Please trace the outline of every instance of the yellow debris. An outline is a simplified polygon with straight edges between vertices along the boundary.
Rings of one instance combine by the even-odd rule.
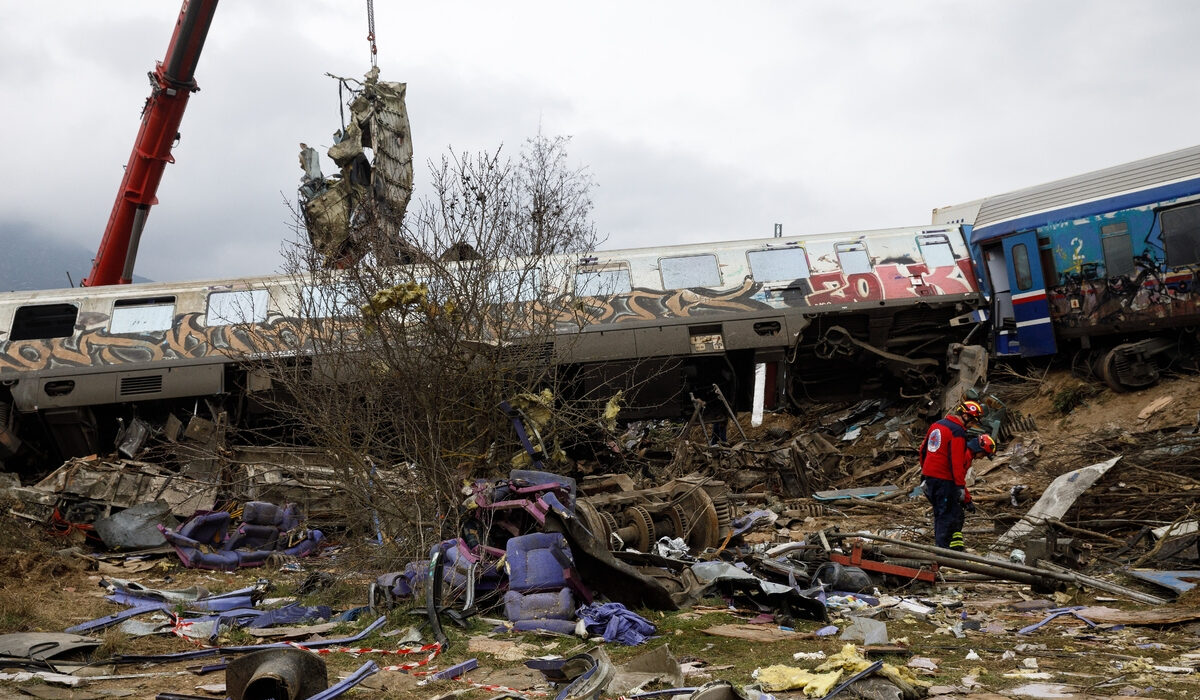
[[[861,655],[854,644],[846,644],[838,653],[830,657],[815,669],[819,671],[830,671],[836,669],[843,671],[850,675],[860,672],[870,666],[871,662]],[[905,697],[918,697],[922,694],[916,689],[930,687],[932,683],[919,678],[913,669],[905,667],[898,667],[892,664],[885,663],[878,672],[901,689]]]
[[[806,694],[813,697],[823,697],[838,683],[842,676],[842,671],[836,671],[818,674],[804,669],[782,665],[775,665],[757,670],[757,678],[765,691],[774,692],[800,689]]]
[[[390,309],[400,306],[423,304],[427,301],[428,289],[426,285],[413,282],[407,282],[392,287],[379,290],[372,295],[368,304],[362,307],[362,312],[365,317],[369,318],[377,316]]]
[[[539,393],[522,393],[511,400],[509,404],[523,412],[526,421],[539,430],[549,422],[553,414],[554,406],[554,397],[550,389],[544,389]]]
[[[606,404],[603,414],[603,421],[606,428],[610,431],[616,431],[616,420],[620,412],[622,405],[624,402],[623,391],[618,391]]]

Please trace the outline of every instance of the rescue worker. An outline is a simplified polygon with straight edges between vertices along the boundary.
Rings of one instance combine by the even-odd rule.
[[[987,433],[973,439],[969,438],[967,429],[978,424],[984,413],[982,404],[966,399],[945,417],[930,426],[921,448],[921,461],[923,489],[933,508],[935,544],[939,547],[961,550],[965,548],[961,532],[964,520],[964,507],[972,507],[970,494],[965,485],[966,472],[976,454],[994,454],[995,442]]]

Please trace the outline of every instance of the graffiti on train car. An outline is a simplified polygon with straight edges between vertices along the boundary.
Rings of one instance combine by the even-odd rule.
[[[725,291],[691,288],[666,291],[638,288],[624,294],[597,297],[563,298],[553,305],[540,307],[543,311],[552,315],[555,327],[562,331],[578,330],[580,326],[605,325],[676,318],[694,318],[709,315],[769,310],[776,308],[761,297],[762,285],[747,279],[736,289]]]
[[[1161,275],[1152,268],[1142,268],[1134,278],[1124,277],[1072,281],[1051,290],[1051,317],[1061,330],[1076,329],[1083,331],[1106,328],[1140,328],[1156,326],[1167,320],[1177,321],[1189,317],[1200,318],[1200,297],[1195,290],[1200,270],[1177,272]]]
[[[109,318],[102,314],[89,314],[80,332],[65,338],[11,341],[0,343],[0,370],[31,371],[65,368],[81,368],[212,357],[247,357],[298,352],[310,349],[311,324],[306,320],[271,314],[264,323],[215,326],[205,326],[203,313],[190,312],[177,315],[169,331],[135,334],[112,334],[107,331]]]
[[[872,272],[846,275],[842,270],[812,274],[810,282],[815,291],[807,296],[806,300],[809,305],[898,300],[941,295],[966,294],[975,292],[971,263],[965,259],[959,259],[953,267],[949,265],[931,268],[923,262],[904,265],[893,263],[874,265]]]
[[[1048,224],[1037,229],[1040,244],[1055,267],[1046,280],[1055,282],[1049,288],[1050,315],[1057,328],[1066,335],[1104,331],[1114,329],[1143,330],[1164,325],[1175,325],[1200,317],[1200,302],[1194,290],[1197,269],[1168,270],[1163,262],[1164,245],[1157,211],[1151,206],[1144,206]]]
[[[548,327],[558,333],[569,333],[593,326],[700,318],[872,301],[901,300],[974,293],[969,260],[963,260],[954,265],[931,268],[923,263],[876,265],[870,273],[821,272],[788,283],[762,284],[747,276],[739,287],[728,290],[688,288],[665,291],[643,288],[605,297],[575,297],[563,295],[547,301],[539,300],[521,303],[524,335]],[[189,312],[176,315],[170,330],[140,333],[110,333],[108,315],[99,313],[81,314],[75,334],[60,338],[0,342],[0,373],[109,366],[218,357],[236,359],[313,352],[313,340],[330,319],[304,319],[271,312],[263,323],[205,326],[205,313]]]

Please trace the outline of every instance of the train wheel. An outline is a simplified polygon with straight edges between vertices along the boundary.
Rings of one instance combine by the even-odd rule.
[[[1143,341],[1139,343],[1128,343],[1117,346],[1103,356],[1098,365],[1098,374],[1105,383],[1116,392],[1125,392],[1140,389],[1152,385],[1158,381],[1160,374],[1152,355],[1161,350],[1163,341]]]
[[[1116,358],[1117,348],[1115,348],[1100,356],[1095,365],[1097,376],[1111,389],[1115,392],[1122,393],[1128,391],[1128,388],[1121,384],[1118,377],[1116,365]]]

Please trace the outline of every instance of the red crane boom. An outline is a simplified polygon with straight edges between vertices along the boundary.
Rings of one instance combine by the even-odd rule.
[[[194,79],[194,72],[216,8],[218,0],[184,0],[164,61],[156,63],[155,71],[149,74],[152,90],[143,108],[141,125],[101,242],[90,273],[82,282],[82,287],[130,283],[142,231],[151,206],[157,203],[156,193],[166,164],[174,161],[171,152],[190,94],[199,89]]]

